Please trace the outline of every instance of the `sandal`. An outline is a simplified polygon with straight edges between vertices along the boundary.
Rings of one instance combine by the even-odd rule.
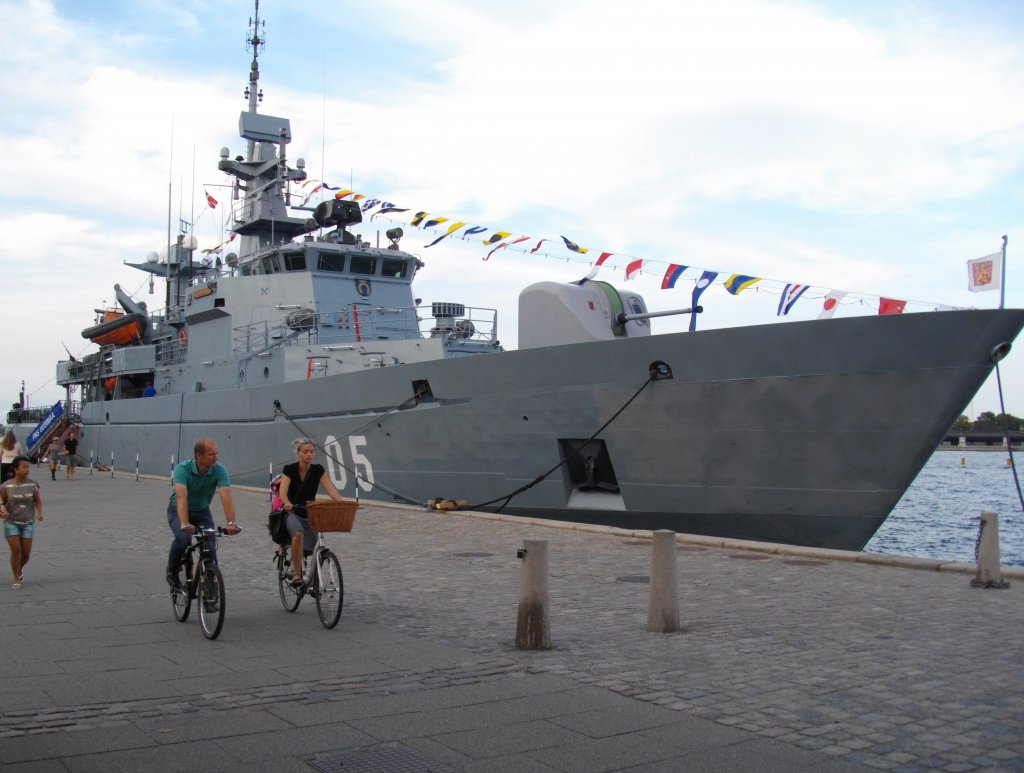
[[[291,583],[291,587],[295,589],[299,589],[303,587],[303,580],[300,578],[292,578]]]
[[[22,584],[19,580],[18,582],[14,582],[12,586],[13,589],[20,589],[22,588]]]

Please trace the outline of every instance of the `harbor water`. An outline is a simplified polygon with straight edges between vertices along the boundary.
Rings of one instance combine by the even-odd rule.
[[[1001,562],[1004,566],[1024,567],[1024,517],[1007,451],[975,451],[944,450],[936,451],[883,525],[864,549],[869,552],[921,557],[961,562],[975,562],[975,548],[980,513],[987,510],[998,513],[999,521]],[[1024,480],[1024,456],[1018,450],[1014,455],[1019,476]]]

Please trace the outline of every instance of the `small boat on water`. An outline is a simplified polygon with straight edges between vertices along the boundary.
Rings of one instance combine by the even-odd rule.
[[[98,352],[57,363],[57,383],[81,393],[79,454],[98,459],[136,457],[144,473],[166,474],[171,460],[187,458],[197,437],[213,436],[236,484],[267,485],[268,466],[292,461],[291,438],[313,437],[333,483],[345,496],[422,505],[465,501],[473,510],[844,549],[859,549],[871,538],[1024,326],[1024,309],[970,310],[838,318],[653,335],[653,317],[640,294],[599,281],[534,284],[520,292],[519,349],[507,352],[498,339],[497,313],[444,298],[422,305],[411,284],[426,264],[399,245],[403,229],[392,227],[375,247],[354,230],[364,219],[359,202],[336,199],[298,208],[292,186],[306,180],[306,161],[285,156],[292,137],[289,119],[259,113],[259,7],[257,1],[246,108],[238,119],[244,154],[222,147],[216,169],[232,178],[232,251],[213,264],[194,259],[195,239],[184,232],[168,248],[165,259],[127,264],[166,282],[166,308],[151,312],[115,286],[124,326],[144,320],[125,343],[102,343]]]
[[[143,331],[147,322],[146,315],[139,313],[126,313],[112,309],[96,310],[102,319],[98,323],[83,330],[81,334],[83,338],[90,340],[100,346],[124,346],[141,341]]]

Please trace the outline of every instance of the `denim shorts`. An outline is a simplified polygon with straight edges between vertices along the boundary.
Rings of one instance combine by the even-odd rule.
[[[18,523],[8,520],[4,520],[3,534],[5,538],[10,537],[20,537],[26,539],[32,539],[34,535],[34,522],[26,523]]]

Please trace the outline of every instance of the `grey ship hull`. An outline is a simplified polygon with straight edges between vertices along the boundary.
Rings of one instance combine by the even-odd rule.
[[[619,492],[576,491],[565,466],[509,501],[503,513],[847,549],[860,549],[876,531],[992,369],[992,348],[1013,340],[1024,322],[1024,310],[931,313],[832,319],[593,342],[400,365],[262,387],[89,403],[82,408],[81,452],[122,469],[133,468],[137,452],[142,472],[168,474],[171,460],[189,456],[196,437],[214,436],[235,483],[265,485],[269,468],[292,460],[289,440],[303,434],[323,443],[346,464],[379,483],[418,502],[437,497],[481,503],[506,495],[558,464],[564,456],[563,440],[587,440],[646,383],[651,362],[667,362],[675,377],[650,383],[602,433]],[[433,399],[407,403],[421,381],[428,381]],[[393,501],[387,492],[359,490],[363,498]],[[357,481],[347,472],[343,494],[356,496]]]

